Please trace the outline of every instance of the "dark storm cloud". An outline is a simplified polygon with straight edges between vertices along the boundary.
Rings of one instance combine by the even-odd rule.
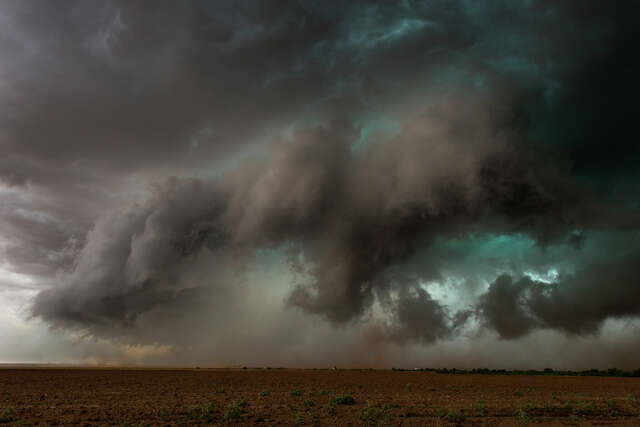
[[[29,207],[85,226],[61,230],[70,238],[83,240],[88,225],[106,205],[112,205],[119,186],[128,185],[119,178],[133,174],[158,176],[188,173],[222,163],[223,156],[275,129],[294,124],[298,114],[350,119],[362,108],[360,98],[367,92],[377,93],[385,87],[369,82],[378,63],[394,62],[392,73],[407,69],[413,59],[386,61],[385,54],[399,52],[400,42],[391,40],[367,48],[349,40],[357,29],[357,40],[366,39],[379,24],[388,33],[412,10],[402,9],[388,17],[391,7],[355,4],[347,8],[290,2],[157,2],[151,7],[145,2],[87,2],[39,3],[14,1],[4,3],[1,35],[3,105],[0,109],[0,181],[12,187],[32,185],[39,197],[31,197]],[[451,44],[447,37],[434,38],[420,30],[410,35],[424,47]],[[26,244],[20,249],[20,237],[12,238],[13,253],[41,253],[43,249]],[[67,205],[78,200],[77,208],[51,211],[50,196]],[[12,256],[12,264],[20,268],[20,260]],[[366,59],[353,57],[357,51],[365,55]],[[359,82],[368,81],[365,89]]]
[[[578,251],[585,245],[585,231],[638,230],[637,185],[620,186],[620,180],[636,183],[637,139],[632,117],[637,65],[621,43],[637,38],[629,2],[618,2],[616,7],[589,0],[573,8],[546,1],[501,2],[404,1],[387,2],[227,1],[215,2],[70,1],[44,3],[9,1],[0,6],[0,89],[6,102],[0,107],[0,248],[7,269],[39,276],[46,288],[37,295],[32,312],[53,325],[112,336],[131,335],[140,340],[180,340],[185,328],[167,326],[165,336],[156,331],[184,313],[207,313],[208,304],[233,317],[223,299],[242,296],[241,276],[259,249],[287,250],[297,276],[285,304],[325,318],[333,325],[353,324],[367,318],[377,301],[388,319],[375,330],[383,341],[432,343],[454,336],[475,311],[505,338],[518,337],[542,327],[578,334],[593,332],[606,318],[638,314],[624,305],[627,299],[637,301],[631,276],[622,275],[608,303],[597,308],[592,296],[607,279],[610,266],[599,266],[552,285],[500,276],[476,307],[448,307],[423,288],[424,281],[446,279],[436,259],[418,265],[413,258],[439,238],[463,238],[471,233],[520,234],[533,238],[541,250],[563,243]],[[557,314],[569,298],[581,299],[583,313],[572,321]],[[379,116],[397,124],[395,130],[367,133]],[[250,146],[266,150],[248,158],[233,157]],[[251,321],[250,307],[239,305]],[[630,261],[625,260],[620,271],[629,271]]]
[[[303,2],[158,2],[151,8],[146,2],[73,2],[38,4],[14,1],[4,4],[7,23],[3,34],[9,59],[3,66],[6,83],[6,101],[1,113],[3,136],[0,147],[4,160],[1,175],[12,184],[41,179],[36,169],[22,170],[22,163],[32,161],[37,166],[55,159],[59,166],[74,167],[77,161],[126,171],[178,164],[187,168],[201,164],[277,124],[287,123],[302,109],[334,95],[354,97],[360,102],[386,102],[392,93],[402,96],[407,89],[448,64],[474,68],[483,67],[481,57],[460,65],[454,57],[485,38],[484,29],[461,4],[446,2],[408,2],[403,5],[380,3],[354,3],[346,7],[329,3],[325,7]],[[492,20],[499,26],[514,19],[531,27],[530,11],[515,6],[507,12],[489,6],[479,17]],[[340,114],[354,115],[360,107],[352,103],[349,111]]]
[[[542,168],[542,159],[520,154],[518,136],[506,125],[472,99],[447,102],[415,118],[389,142],[375,145],[359,155],[349,150],[353,129],[348,127],[303,129],[275,145],[266,159],[249,160],[213,182],[173,179],[156,189],[156,197],[126,213],[109,218],[92,229],[74,270],[62,285],[39,293],[33,312],[53,324],[100,331],[103,327],[132,326],[138,316],[161,305],[184,304],[185,295],[213,290],[225,280],[215,269],[231,265],[240,267],[254,249],[294,243],[293,255],[302,254],[309,264],[311,283],[297,285],[288,299],[289,304],[323,316],[337,325],[361,318],[371,307],[376,295],[393,320],[381,331],[389,340],[433,342],[448,335],[469,315],[464,311],[451,315],[417,283],[418,278],[404,278],[394,267],[431,242],[436,235],[454,234],[470,227],[480,231],[526,233],[546,244],[552,239],[567,238],[575,228],[609,226],[616,216],[606,209],[593,209],[588,192],[555,169]],[[190,274],[200,262],[207,264],[208,280],[193,280]]]
[[[401,344],[406,344],[412,342],[417,342],[421,344],[433,344],[442,340],[452,338],[467,321],[472,313],[468,310],[462,310],[450,315],[445,306],[433,299],[431,295],[414,280],[403,283],[398,287],[397,279],[393,282],[398,295],[392,297],[389,292],[389,286],[376,289],[376,295],[383,309],[387,310],[391,313],[388,322],[371,326],[369,332],[373,338],[381,342],[388,341]]]
[[[106,217],[94,227],[87,237],[87,242],[77,260],[77,264],[63,289],[53,288],[39,294],[35,309],[36,313],[57,324],[65,325],[84,324],[106,327],[131,324],[137,315],[168,299],[179,301],[184,295],[179,283],[181,262],[187,262],[194,247],[199,249],[214,231],[207,221],[215,211],[215,199],[199,182],[171,180],[156,190],[157,194],[149,204],[136,206],[124,212]]]
[[[318,95],[323,86],[310,85],[307,78],[267,84],[274,75],[291,68],[300,55],[330,30],[329,24],[294,4],[228,2],[220,7],[209,3],[155,3],[152,8],[146,2],[77,2],[49,3],[13,1],[2,4],[3,25],[0,34],[0,51],[2,55],[0,87],[5,101],[0,109],[0,183],[22,190],[23,196],[3,195],[1,225],[5,242],[4,258],[15,271],[33,272],[37,269],[52,276],[63,265],[55,260],[71,241],[82,242],[93,221],[118,203],[121,187],[130,185],[135,173],[144,184],[145,174],[161,177],[220,162],[219,157],[279,121],[285,123],[293,110]],[[14,211],[34,213],[29,218]],[[284,98],[284,85],[290,95]]]
[[[552,284],[541,282],[524,277],[515,282],[511,276],[503,275],[490,285],[488,292],[481,297],[479,309],[488,326],[494,329],[504,338],[511,339],[520,337],[535,329],[546,328],[559,330],[569,334],[595,334],[606,319],[638,316],[640,312],[637,302],[640,297],[640,280],[638,276],[638,264],[640,253],[634,252],[619,260],[591,265]]]
[[[540,140],[550,144],[557,150],[561,148],[570,160],[574,174],[583,178],[604,194],[612,194],[621,199],[631,197],[637,200],[638,192],[620,192],[621,185],[628,180],[638,181],[637,164],[640,159],[638,144],[630,142],[637,140],[637,100],[640,95],[640,81],[636,77],[639,71],[640,61],[636,55],[629,54],[628,47],[640,43],[640,35],[635,29],[633,14],[636,5],[630,1],[618,2],[615,7],[596,1],[582,2],[578,5],[543,1],[535,3],[538,9],[550,8],[562,16],[570,16],[573,24],[585,30],[581,32],[567,32],[562,35],[563,41],[556,44],[550,51],[559,56],[569,44],[574,47],[566,58],[557,62],[564,63],[556,78],[559,90],[553,95],[550,107],[537,112],[531,111],[531,126],[539,129]],[[556,34],[553,29],[544,39],[557,41]],[[536,102],[530,102],[531,109],[535,110]]]
[[[240,3],[219,9],[195,2],[185,3],[161,2],[150,7],[146,2],[73,2],[37,4],[11,1],[5,5],[13,21],[7,32],[24,51],[5,67],[12,81],[2,116],[3,138],[2,151],[17,157],[21,155],[57,160],[63,165],[80,160],[116,167],[143,167],[175,160],[193,161],[190,144],[202,129],[211,128],[214,134],[203,136],[196,159],[214,154],[250,135],[298,103],[295,95],[280,97],[281,87],[266,87],[265,83],[276,70],[288,69],[299,54],[319,39],[327,30],[327,26],[298,7],[282,8],[267,4],[254,8]]]

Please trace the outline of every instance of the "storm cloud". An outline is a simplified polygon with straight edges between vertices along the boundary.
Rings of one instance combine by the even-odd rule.
[[[287,299],[288,304],[322,316],[337,325],[363,317],[376,298],[393,314],[390,334],[418,338],[431,342],[448,334],[451,326],[445,310],[420,287],[420,277],[395,266],[429,244],[435,236],[456,235],[462,229],[498,233],[527,233],[543,244],[572,237],[574,228],[628,226],[616,211],[598,206],[588,191],[557,170],[528,154],[510,128],[502,128],[487,115],[477,113],[491,109],[466,100],[459,105],[450,101],[418,116],[389,141],[372,146],[361,153],[351,153],[348,142],[354,135],[349,127],[304,129],[294,132],[289,139],[275,144],[265,159],[250,159],[211,182],[173,178],[156,187],[151,200],[99,222],[91,231],[71,273],[64,276],[61,284],[39,293],[33,312],[54,324],[92,328],[134,325],[137,316],[162,304],[182,303],[183,297],[225,280],[217,274],[232,265],[240,271],[244,259],[259,248],[289,245],[289,254],[300,270],[307,268],[308,282],[296,285]],[[209,271],[207,280],[199,283],[190,276],[203,263]],[[498,301],[497,306],[510,308],[509,301]]]
[[[557,329],[568,334],[592,334],[597,332],[606,319],[632,317],[639,315],[637,304],[639,288],[638,268],[637,266],[638,254],[634,252],[620,260],[613,262],[593,264],[553,283],[545,283],[525,277],[515,282],[510,275],[501,275],[491,284],[487,293],[481,297],[480,309],[488,324],[505,338],[516,338],[524,335],[537,328]]]
[[[265,358],[278,359],[277,346],[304,340],[304,331],[287,337],[282,326],[294,318],[310,330],[323,330],[317,348],[357,335],[365,346],[436,346],[489,332],[504,340],[519,340],[546,330],[568,337],[595,337],[608,321],[637,318],[640,215],[634,99],[638,93],[637,61],[622,48],[637,39],[629,1],[610,6],[588,1],[574,7],[543,1],[503,2],[354,2],[347,6],[331,2],[156,2],[118,1],[45,3],[8,1],[0,13],[0,89],[5,100],[0,111],[0,284],[5,270],[8,290],[20,285],[33,290],[29,316],[57,329],[129,345],[158,345],[179,361],[195,345],[201,361],[210,353],[228,361],[254,346],[265,347]],[[233,324],[247,334],[239,343],[212,325]],[[276,279],[260,280],[275,265],[284,266]],[[213,329],[205,346],[194,329]],[[302,348],[297,355],[318,364],[321,353],[305,356]],[[258,308],[257,294],[271,302]]]

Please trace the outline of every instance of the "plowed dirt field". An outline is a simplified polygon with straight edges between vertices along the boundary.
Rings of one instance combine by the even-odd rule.
[[[227,425],[416,425],[631,425],[640,426],[640,378],[531,376],[448,375],[429,372],[405,372],[381,370],[202,369],[6,369],[0,369],[0,425],[74,425],[83,426],[106,425],[136,426]]]

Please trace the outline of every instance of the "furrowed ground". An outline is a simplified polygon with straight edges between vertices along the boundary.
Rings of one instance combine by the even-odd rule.
[[[150,425],[248,425],[447,425],[640,425],[640,378],[620,378],[555,376],[449,375],[426,372],[375,370],[210,369],[86,369],[0,368],[0,425],[116,425],[127,426]]]

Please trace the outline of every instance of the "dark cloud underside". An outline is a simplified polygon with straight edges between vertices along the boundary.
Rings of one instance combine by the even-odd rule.
[[[190,345],[184,332],[195,324],[241,318],[260,323],[247,283],[252,268],[266,268],[271,250],[289,263],[283,290],[262,290],[284,296],[272,319],[285,319],[282,309],[322,319],[335,328],[355,328],[375,342],[429,346],[468,334],[470,329],[495,331],[502,339],[518,339],[543,329],[571,336],[593,336],[611,319],[637,318],[640,299],[637,264],[640,260],[640,153],[637,142],[638,59],[629,50],[638,40],[632,2],[583,1],[577,6],[547,1],[403,1],[395,2],[231,1],[207,2],[77,1],[45,2],[5,1],[0,9],[0,160],[0,270],[27,276],[37,291],[31,314],[53,326],[126,342]]]

